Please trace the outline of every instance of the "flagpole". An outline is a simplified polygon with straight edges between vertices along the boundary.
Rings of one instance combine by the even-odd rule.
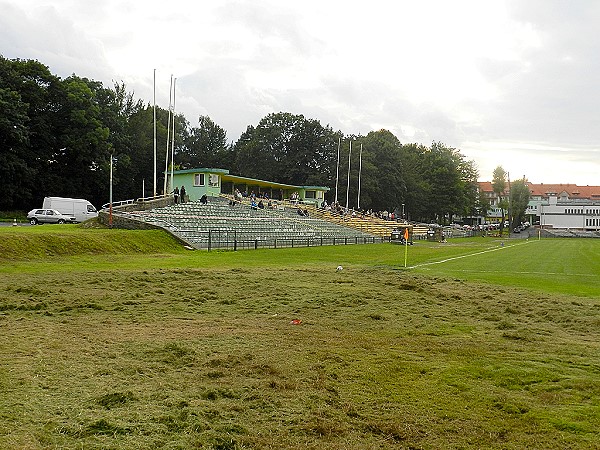
[[[153,192],[153,196],[156,197],[157,193],[157,152],[156,129],[156,69],[154,69],[153,88],[153,140],[154,160],[153,158],[154,163],[153,165],[154,169]]]
[[[341,142],[341,136],[338,141],[337,159],[336,172],[335,196],[334,204],[335,202],[337,205],[338,199],[338,189],[339,169],[340,150]]]
[[[361,142],[359,156],[359,165],[358,184],[358,188],[357,205],[357,209],[360,210],[360,201],[361,185],[361,181],[362,161],[362,150],[363,146]]]
[[[173,76],[171,73],[170,85],[169,98],[168,121],[167,131],[166,150],[165,164],[164,179],[164,188],[163,192],[166,196],[167,192],[168,167],[169,153],[170,140],[171,118],[172,101],[173,81]],[[173,187],[174,186],[170,186],[172,191]]]
[[[406,227],[403,235],[405,242],[405,251],[404,266],[406,269],[407,265],[407,257],[408,241],[410,236],[409,233],[408,227]]]
[[[349,196],[350,178],[350,174],[351,158],[352,144],[352,140],[350,140],[349,158],[348,169],[347,185],[346,200],[346,210],[348,210],[349,206]]]
[[[175,129],[176,107],[176,84],[177,78],[174,78],[173,89],[173,111],[172,132],[172,136],[171,159],[171,183],[173,186],[173,180],[174,160],[174,155],[175,133]]]

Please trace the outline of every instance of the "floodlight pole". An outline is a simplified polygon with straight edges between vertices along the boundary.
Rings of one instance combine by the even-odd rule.
[[[512,219],[511,214],[512,210],[511,205],[512,207],[512,196],[511,189],[510,176],[509,172],[507,172],[508,186],[509,199],[508,210],[509,231],[508,236],[510,238],[512,226]]]
[[[176,86],[177,78],[174,78],[173,85],[173,114],[172,129],[172,133],[171,138],[172,136],[171,157],[171,168],[170,173],[171,189],[174,189],[173,183],[174,169],[174,156],[175,134],[175,129],[176,107]]]
[[[339,169],[340,152],[341,140],[341,136],[338,140],[337,158],[336,171],[336,175],[335,194],[335,198],[334,203],[336,203],[337,205],[338,199],[338,189]]]
[[[362,142],[360,146],[359,159],[359,164],[358,185],[357,206],[358,211],[359,209],[360,211],[360,203],[361,185],[361,181],[362,161],[362,152],[363,146]]]
[[[113,155],[111,152],[110,157],[110,174],[109,195],[109,227],[112,228],[113,219],[112,215],[113,203]]]
[[[167,130],[166,153],[165,163],[164,182],[163,194],[166,195],[168,186],[167,184],[168,172],[169,150],[170,142],[171,120],[172,104],[173,82],[173,75],[171,74],[170,86],[169,97],[168,120]],[[172,190],[174,186],[170,186]]]
[[[346,210],[348,210],[349,206],[349,197],[350,177],[351,158],[352,146],[352,140],[350,140],[349,154],[348,165],[347,187],[346,198]]]
[[[157,151],[156,128],[156,69],[154,69],[153,90],[153,143],[154,157],[153,161],[154,173],[153,192],[153,196],[156,197],[157,193]]]

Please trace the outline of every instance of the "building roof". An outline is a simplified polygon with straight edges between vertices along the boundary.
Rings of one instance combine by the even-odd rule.
[[[600,198],[600,186],[579,186],[575,184],[546,184],[542,183],[538,184],[528,183],[531,195],[536,196],[547,197],[550,195],[561,195],[563,192],[567,194],[569,198],[581,198],[585,199]]]
[[[581,186],[574,184],[562,184],[564,183],[557,184],[533,183],[527,182],[531,195],[546,198],[551,195],[559,196],[563,193],[566,193],[569,198],[574,199],[578,198],[585,199],[600,199],[600,186]],[[493,192],[492,182],[486,181],[477,182],[481,191],[488,192]]]
[[[257,179],[246,177],[231,175],[227,169],[209,168],[196,168],[194,169],[189,169],[173,171],[174,175],[193,173],[217,173],[221,175],[223,181],[230,181],[239,184],[249,184],[257,186],[284,189],[295,189],[314,190],[329,191],[330,187],[316,186],[307,186],[293,185]]]

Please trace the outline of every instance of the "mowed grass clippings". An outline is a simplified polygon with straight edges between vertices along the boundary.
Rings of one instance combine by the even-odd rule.
[[[341,270],[273,264],[269,267],[185,268],[7,274],[0,277],[0,444],[0,448],[142,448],[271,449],[458,448],[598,448],[600,444],[600,306],[596,298],[552,295],[462,281],[457,278],[422,275],[386,267],[350,266]]]

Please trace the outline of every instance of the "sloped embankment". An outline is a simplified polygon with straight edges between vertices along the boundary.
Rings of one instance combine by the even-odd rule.
[[[13,227],[0,229],[0,260],[29,260],[48,257],[102,254],[127,254],[136,253],[141,254],[168,253],[182,251],[182,245],[173,237],[167,233],[159,230],[124,230],[93,228],[88,228],[76,225],[44,225],[33,227]]]

